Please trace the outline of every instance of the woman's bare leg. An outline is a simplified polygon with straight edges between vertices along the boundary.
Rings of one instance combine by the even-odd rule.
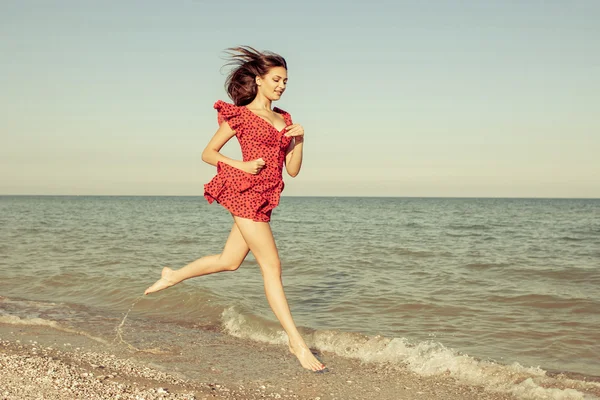
[[[162,290],[189,278],[225,271],[235,271],[241,264],[249,252],[249,248],[241,234],[239,229],[234,222],[231,232],[221,254],[211,255],[203,257],[194,261],[178,270],[173,270],[168,267],[164,267],[161,274],[161,278],[146,290],[144,294],[148,294]]]
[[[286,332],[288,336],[290,350],[299,360],[303,367],[315,371],[325,369],[324,365],[317,360],[311,352],[298,331],[291,314],[283,288],[281,277],[281,265],[276,246],[269,223],[255,221],[234,216],[234,220],[247,244],[260,266],[264,281],[265,292],[270,306]]]

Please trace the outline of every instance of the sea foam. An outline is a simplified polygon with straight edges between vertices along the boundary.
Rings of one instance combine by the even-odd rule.
[[[92,335],[87,332],[66,327],[61,325],[55,321],[37,317],[33,318],[23,318],[13,315],[5,314],[0,316],[0,323],[16,325],[45,326],[51,327],[51,328],[65,332],[71,333],[87,337],[93,340],[104,344],[108,344],[109,342],[102,338]]]
[[[481,386],[490,391],[511,394],[521,399],[547,399],[558,400],[597,399],[597,397],[583,393],[577,389],[598,391],[600,383],[570,379],[563,376],[550,377],[541,367],[528,367],[515,363],[508,365],[499,364],[491,361],[479,360],[446,347],[439,342],[427,341],[412,343],[405,338],[390,338],[382,336],[369,336],[357,333],[328,330],[313,330],[303,329],[305,339],[308,345],[321,351],[333,353],[340,356],[357,359],[367,363],[386,364],[394,366],[400,369],[404,368],[423,376],[444,375],[453,377],[463,384]],[[221,317],[224,330],[229,334],[235,337],[273,344],[287,344],[287,336],[281,328],[257,317],[244,315],[231,306],[224,310]]]

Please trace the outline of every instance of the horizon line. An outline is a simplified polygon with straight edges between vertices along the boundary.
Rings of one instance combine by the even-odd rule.
[[[541,197],[500,196],[397,196],[393,195],[385,196],[344,195],[283,195],[280,197],[297,198],[413,198],[448,199],[546,199],[551,200],[555,199],[576,200],[600,200],[600,197]],[[202,198],[204,195],[165,195],[143,194],[0,194],[0,197],[198,197]]]

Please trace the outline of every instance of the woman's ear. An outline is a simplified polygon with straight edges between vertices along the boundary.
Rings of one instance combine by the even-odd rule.
[[[256,76],[255,81],[256,85],[259,86],[261,85],[261,78],[258,76]]]

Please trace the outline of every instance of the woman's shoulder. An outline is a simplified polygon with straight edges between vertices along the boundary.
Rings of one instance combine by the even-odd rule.
[[[242,107],[231,103],[226,102],[222,100],[218,100],[214,103],[213,108],[217,110],[218,114],[218,123],[220,124],[225,121],[229,122],[230,127],[235,130],[237,128],[241,125],[243,121],[243,116],[242,118],[243,111]]]
[[[229,117],[238,116],[243,113],[244,107],[242,106],[238,106],[232,103],[227,102],[222,100],[218,100],[214,103],[213,108],[217,110],[219,114],[222,114]]]
[[[239,111],[242,107],[219,99],[214,103],[213,108],[220,111],[221,110],[232,110]]]
[[[274,111],[280,114],[285,115],[290,115],[290,113],[276,106],[273,108],[273,112]]]
[[[283,118],[287,126],[288,125],[292,124],[292,118],[290,113],[285,110],[278,107],[274,107],[273,110],[275,112],[281,115]]]

